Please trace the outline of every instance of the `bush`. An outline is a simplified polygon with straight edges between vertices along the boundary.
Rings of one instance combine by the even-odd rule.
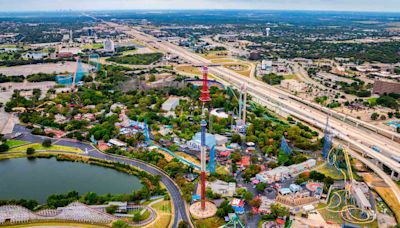
[[[125,222],[121,220],[118,220],[112,223],[112,228],[126,228],[130,226]]]
[[[35,153],[35,149],[30,147],[29,148],[28,147],[26,151],[27,155],[33,155]]]
[[[5,151],[9,150],[9,146],[6,144],[1,144],[0,147],[0,152],[7,152]]]
[[[52,145],[52,141],[50,139],[46,139],[42,142],[42,146],[46,147],[50,147]]]

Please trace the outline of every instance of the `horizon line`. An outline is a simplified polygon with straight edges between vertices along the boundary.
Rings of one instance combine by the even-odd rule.
[[[155,9],[150,8],[146,9],[142,9],[88,9],[84,10],[72,9],[66,9],[32,10],[10,10],[4,11],[0,10],[0,13],[30,13],[53,12],[98,12],[125,11],[268,11],[299,12],[327,12],[350,13],[389,13],[400,14],[400,11],[388,11],[376,10],[378,11],[370,10],[338,10],[316,9],[249,9],[251,8],[245,9],[234,8],[228,9],[220,9],[216,8],[212,9],[193,8],[181,9],[172,9],[167,8]]]

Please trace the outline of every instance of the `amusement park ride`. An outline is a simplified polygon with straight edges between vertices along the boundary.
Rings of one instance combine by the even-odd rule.
[[[88,56],[88,62],[90,66],[91,64],[91,70],[90,70],[85,71],[84,67],[83,69],[81,58],[78,56],[75,57],[76,62],[75,71],[71,74],[64,75],[60,75],[56,76],[56,81],[58,84],[70,86],[75,89],[76,84],[80,82],[87,73],[88,75],[89,71],[91,71],[96,72],[100,70],[99,55],[95,54],[91,54],[93,55]]]

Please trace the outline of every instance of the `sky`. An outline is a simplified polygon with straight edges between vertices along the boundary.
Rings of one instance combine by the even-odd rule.
[[[260,9],[283,10],[317,10],[340,11],[377,11],[400,12],[400,0],[0,0],[0,11],[42,11],[65,10],[107,10],[124,9],[128,10],[133,9]]]

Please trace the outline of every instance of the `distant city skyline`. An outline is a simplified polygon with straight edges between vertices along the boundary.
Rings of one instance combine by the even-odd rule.
[[[400,0],[387,0],[383,1],[373,0],[197,0],[193,1],[181,0],[20,0],[16,1],[4,0],[0,0],[0,11],[4,12],[17,11],[44,11],[67,10],[115,10],[154,9],[158,10],[165,9],[243,9],[288,10],[315,10],[338,11],[361,11],[400,12]]]

